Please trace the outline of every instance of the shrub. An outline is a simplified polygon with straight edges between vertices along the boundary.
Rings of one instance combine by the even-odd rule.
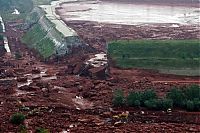
[[[124,94],[122,90],[119,89],[114,91],[113,101],[113,105],[117,107],[125,105],[124,104]]]
[[[49,133],[49,130],[44,128],[37,128],[36,131],[36,133]]]
[[[171,89],[173,90],[169,90],[171,91],[167,93],[167,98],[172,100],[173,101],[173,105],[179,107],[183,107],[185,102],[185,97],[182,91],[182,90],[175,88]]]
[[[149,90],[145,90],[141,95],[141,102],[144,106],[144,102],[148,100],[155,99],[157,99],[157,96],[155,91],[150,89]]]
[[[189,87],[183,90],[183,91],[185,95],[187,100],[192,100],[196,98],[200,98],[200,86],[196,85],[193,85]]]
[[[157,109],[162,110],[166,110],[173,107],[173,101],[170,99],[161,99],[163,100],[159,100],[157,103]]]
[[[147,100],[144,102],[144,106],[148,108],[149,109],[163,110],[167,110],[168,108],[172,108],[173,106],[173,101],[170,99],[159,99],[161,100],[157,99],[149,99],[151,100]]]
[[[144,102],[144,106],[148,108],[149,109],[157,109],[158,100],[156,99],[149,99],[151,100],[147,100]]]
[[[3,39],[3,35],[0,34],[0,41],[4,40]]]
[[[20,113],[16,113],[12,115],[10,120],[12,124],[17,124],[18,125],[23,123],[25,119],[25,115],[24,115]]]
[[[17,60],[21,58],[22,58],[22,56],[19,52],[15,52],[15,59],[17,59]]]
[[[141,106],[141,102],[138,100],[137,100],[134,102],[134,106],[138,107]]]
[[[193,101],[188,100],[186,103],[186,109],[189,111],[194,111],[195,108],[194,103]]]
[[[138,107],[142,104],[140,102],[141,100],[141,93],[139,92],[130,92],[127,98],[127,102],[128,106],[134,107],[134,106]]]
[[[19,128],[19,133],[27,133],[27,127],[23,125],[20,125]]]
[[[196,98],[193,100],[194,104],[194,110],[196,111],[200,111],[200,99]]]

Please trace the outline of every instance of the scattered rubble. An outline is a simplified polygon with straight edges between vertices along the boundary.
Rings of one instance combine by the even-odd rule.
[[[157,72],[138,69],[131,69],[123,70],[109,66],[109,76],[107,76],[108,66],[106,54],[101,52],[105,50],[104,44],[109,40],[127,37],[132,39],[137,38],[137,34],[143,36],[148,36],[149,33],[154,32],[159,33],[158,27],[152,28],[146,26],[148,30],[144,33],[139,32],[139,28],[143,29],[145,26],[139,27],[134,26],[134,32],[125,32],[132,29],[128,26],[103,27],[108,31],[98,39],[98,30],[92,30],[88,33],[94,34],[87,39],[85,32],[90,29],[91,23],[73,25],[73,27],[80,26],[79,33],[88,44],[98,49],[86,53],[77,48],[76,50],[81,52],[74,53],[57,61],[42,62],[37,54],[30,50],[18,40],[24,32],[19,30],[12,24],[6,23],[8,40],[10,41],[9,45],[12,53],[19,51],[23,55],[21,59],[16,59],[12,56],[2,55],[0,58],[0,120],[0,132],[19,132],[19,127],[10,123],[9,119],[12,114],[17,112],[21,112],[26,115],[25,123],[27,131],[34,132],[39,127],[43,127],[54,133],[57,132],[61,133],[76,132],[165,132],[200,132],[200,116],[199,112],[188,112],[177,109],[168,109],[168,112],[147,110],[144,108],[116,108],[112,107],[112,97],[114,89],[122,88],[126,96],[130,90],[143,90],[147,88],[154,88],[159,97],[163,97],[170,88],[174,86],[185,86],[192,83],[199,83],[199,77],[190,77],[161,74]],[[182,27],[183,26],[175,27],[172,28],[180,28],[179,30],[185,30],[190,26]],[[119,34],[114,33],[110,34],[112,27],[114,32],[120,30]],[[176,31],[168,28],[162,30],[169,30],[169,34]],[[187,33],[196,39],[196,35],[191,32]],[[97,35],[97,41],[95,40],[94,35]],[[125,33],[129,33],[129,35],[122,35]],[[177,38],[180,34],[177,32]],[[189,29],[193,29],[192,25]],[[185,81],[191,81],[190,83]],[[101,38],[106,38],[105,40]]]

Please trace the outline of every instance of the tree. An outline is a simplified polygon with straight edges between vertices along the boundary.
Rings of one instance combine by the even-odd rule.
[[[151,89],[147,89],[149,90],[145,90],[141,95],[141,102],[144,106],[144,102],[148,100],[155,99],[157,99],[157,96],[155,91]]]
[[[196,98],[200,98],[200,86],[196,85],[191,85],[193,86],[188,87],[185,89],[183,91],[185,95],[187,100],[192,100]]]
[[[124,104],[124,94],[122,90],[120,89],[114,91],[113,101],[113,105],[116,107],[123,106]]]
[[[139,92],[130,92],[127,98],[127,102],[128,106],[130,106],[135,107],[133,106],[139,107],[141,104],[140,100],[141,102],[141,93]]]
[[[185,97],[182,90],[175,88],[171,89],[167,94],[167,98],[172,100],[174,105],[175,106],[179,107],[183,107],[185,103]]]
[[[23,123],[25,119],[25,115],[24,115],[21,113],[16,113],[12,115],[10,121],[13,125],[14,124],[19,125]]]

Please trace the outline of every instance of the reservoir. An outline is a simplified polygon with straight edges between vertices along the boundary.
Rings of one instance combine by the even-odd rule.
[[[93,21],[105,23],[119,24],[132,25],[144,24],[161,23],[183,24],[184,25],[193,24],[198,25],[199,23],[200,9],[195,7],[172,6],[154,5],[142,4],[124,3],[120,2],[90,1],[68,2],[70,1],[60,4],[60,7],[57,7],[57,12],[61,17],[63,20],[68,21],[74,20],[83,21]]]

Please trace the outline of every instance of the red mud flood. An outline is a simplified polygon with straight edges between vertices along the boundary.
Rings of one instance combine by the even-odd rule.
[[[20,112],[26,115],[26,119],[24,123],[26,125],[28,132],[35,132],[37,127],[42,127],[48,129],[53,133],[80,132],[92,133],[97,132],[162,132],[200,132],[200,123],[199,112],[194,112],[192,113],[175,109],[174,108],[170,114],[165,111],[151,111],[143,108],[137,109],[136,108],[122,109],[112,108],[112,100],[113,90],[120,87],[124,89],[125,93],[135,88],[138,90],[143,90],[147,88],[154,88],[161,98],[172,86],[185,86],[185,83],[154,83],[150,80],[187,80],[195,80],[198,78],[192,77],[180,77],[169,75],[161,75],[157,73],[138,70],[122,70],[115,68],[111,68],[110,78],[106,80],[97,80],[87,77],[74,75],[80,67],[76,67],[77,62],[82,63],[83,59],[87,60],[87,55],[85,52],[85,57],[83,58],[75,54],[65,58],[59,62],[55,62],[50,64],[45,64],[44,62],[40,62],[38,58],[34,57],[32,52],[30,51],[16,39],[12,39],[13,35],[8,33],[8,39],[15,45],[11,45],[11,51],[20,50],[24,58],[17,60],[11,57],[4,57],[0,58],[1,67],[0,94],[0,128],[2,133],[13,132],[19,132],[20,127],[9,122],[10,117],[13,113]],[[119,121],[113,120],[113,115],[120,114],[128,110],[130,113],[127,122],[115,124]],[[33,82],[28,85],[20,87],[16,87],[18,82],[25,82],[29,79],[31,75],[33,75],[32,80]],[[49,78],[48,81],[42,80],[44,75],[45,73],[45,77],[50,77],[56,75],[57,78]],[[12,31],[13,28],[10,27],[8,30]],[[17,39],[21,35],[15,36]]]
[[[83,40],[89,44],[89,47],[74,48],[72,54],[61,59],[44,62],[37,56],[37,52],[31,51],[25,45],[20,42],[20,38],[23,33],[10,23],[6,23],[6,32],[12,53],[19,51],[22,55],[22,59],[15,59],[14,56],[8,57],[5,55],[0,57],[0,132],[4,133],[13,132],[19,132],[20,128],[19,126],[11,124],[9,120],[11,115],[17,112],[21,112],[26,115],[25,123],[28,132],[35,132],[37,127],[42,127],[48,129],[52,133],[63,133],[70,132],[74,133],[115,132],[165,132],[169,133],[174,132],[200,132],[200,116],[199,112],[187,112],[183,110],[176,109],[172,109],[172,112],[147,110],[144,108],[112,108],[112,101],[113,91],[118,88],[122,88],[126,94],[132,90],[143,90],[147,88],[154,88],[159,97],[163,97],[173,86],[186,86],[199,80],[199,77],[191,77],[160,74],[156,72],[137,69],[122,70],[114,67],[110,67],[110,73],[108,78],[104,80],[96,79],[83,73],[84,77],[79,75],[85,62],[92,58],[98,51],[104,51],[106,42],[110,40],[127,38],[131,39],[138,38],[159,38],[163,37],[182,38],[198,38],[196,34],[198,30],[192,26],[181,26],[177,28],[170,28],[157,25],[154,28],[146,26],[129,28],[131,26],[102,24],[100,28],[98,24],[88,22],[67,22],[71,27],[76,29]],[[112,118],[115,114],[121,114],[126,111],[130,111],[128,119],[125,123],[120,123]],[[92,75],[101,72],[103,69],[88,71]],[[31,79],[31,83],[27,82]]]

